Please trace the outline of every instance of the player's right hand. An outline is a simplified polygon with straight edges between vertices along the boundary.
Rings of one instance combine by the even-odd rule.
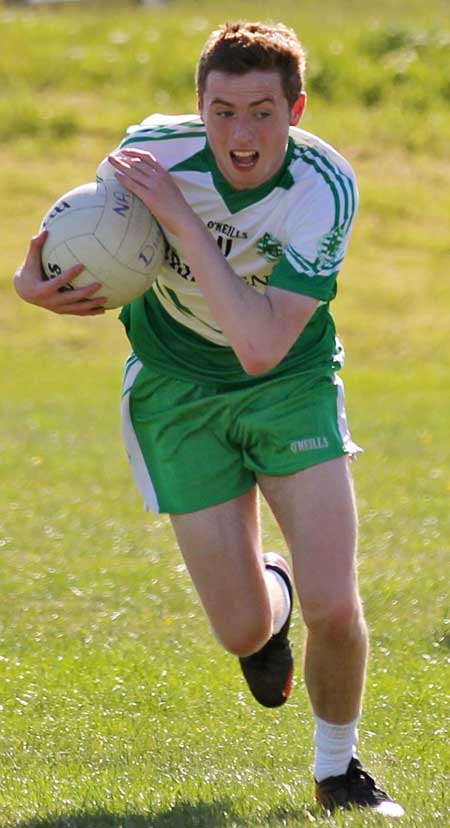
[[[41,262],[41,251],[48,232],[44,230],[32,239],[26,258],[14,275],[14,287],[19,296],[25,301],[58,314],[71,314],[79,316],[89,316],[102,314],[106,311],[103,306],[107,299],[101,296],[90,298],[101,286],[98,282],[83,287],[66,290],[61,290],[84,269],[82,264],[75,265],[52,279],[47,280],[44,275]]]

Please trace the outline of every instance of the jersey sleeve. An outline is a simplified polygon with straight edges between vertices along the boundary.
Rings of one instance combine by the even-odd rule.
[[[340,172],[320,177],[312,191],[304,193],[299,199],[293,203],[290,213],[287,231],[287,243],[282,257],[274,268],[269,279],[269,285],[309,296],[327,302],[334,298],[336,291],[336,281],[348,244],[358,204],[358,195],[354,175]]]

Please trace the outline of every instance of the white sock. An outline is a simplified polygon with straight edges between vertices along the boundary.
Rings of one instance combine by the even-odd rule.
[[[270,593],[273,594],[273,589],[271,589],[270,579],[275,579],[277,585],[276,594],[278,599],[273,608],[273,619],[272,634],[278,633],[286,622],[291,608],[291,600],[288,588],[284,579],[276,570],[266,568],[265,573],[266,581]]]
[[[315,779],[319,782],[330,776],[338,776],[346,773],[349,764],[356,751],[358,740],[358,732],[357,728],[359,716],[353,721],[347,724],[340,725],[326,722],[315,715],[316,728],[315,735],[315,742],[316,748],[314,770]]]

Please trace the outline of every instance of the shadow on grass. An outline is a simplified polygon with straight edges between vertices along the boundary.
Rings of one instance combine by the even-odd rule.
[[[310,825],[311,818],[300,812],[283,808],[272,812],[262,819],[244,817],[235,813],[230,802],[222,801],[213,803],[195,803],[179,802],[172,809],[151,815],[133,813],[125,814],[117,814],[100,811],[96,812],[80,812],[71,814],[34,818],[17,824],[17,828],[247,828],[251,825],[262,825],[266,828],[276,828],[283,825],[290,824],[289,820],[295,820],[295,825],[300,827]]]

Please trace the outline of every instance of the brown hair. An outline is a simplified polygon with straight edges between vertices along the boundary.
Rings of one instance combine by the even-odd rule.
[[[281,23],[275,24],[256,22],[239,21],[234,23],[226,23],[211,33],[202,50],[197,67],[196,79],[197,93],[200,99],[204,94],[208,72],[216,71],[240,75],[252,70],[279,71],[283,90],[290,107],[292,107],[303,89],[306,58],[304,50],[294,31]]]

